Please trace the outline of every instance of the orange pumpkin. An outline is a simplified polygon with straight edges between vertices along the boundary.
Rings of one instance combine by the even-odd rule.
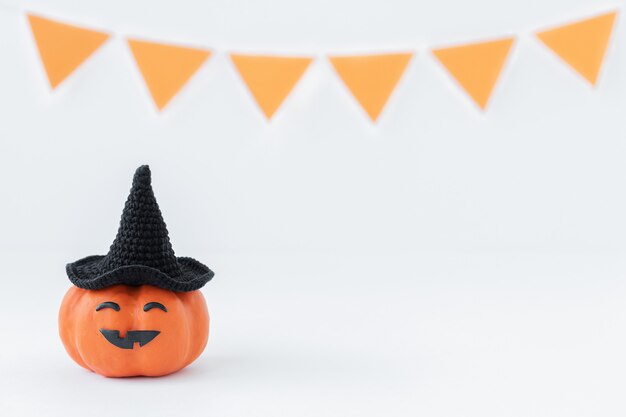
[[[64,297],[59,314],[59,332],[67,352],[81,366],[102,375],[110,377],[146,376],[161,376],[175,372],[187,366],[201,354],[207,344],[209,328],[209,317],[205,299],[200,291],[176,292],[149,285],[134,286],[116,285],[96,290],[87,290],[72,286]]]

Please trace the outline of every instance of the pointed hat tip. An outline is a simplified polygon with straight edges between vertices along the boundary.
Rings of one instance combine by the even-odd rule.
[[[150,185],[151,181],[151,173],[150,169],[148,165],[143,165],[138,168],[137,169],[134,175],[133,182],[134,185],[140,185],[138,184],[146,185]]]

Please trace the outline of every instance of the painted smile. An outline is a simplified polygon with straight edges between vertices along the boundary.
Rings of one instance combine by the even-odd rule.
[[[133,349],[135,343],[139,343],[139,346],[142,347],[147,344],[160,334],[160,331],[148,330],[137,330],[127,331],[125,337],[121,338],[119,330],[114,330],[100,329],[101,334],[106,338],[106,340],[115,346],[122,349]]]

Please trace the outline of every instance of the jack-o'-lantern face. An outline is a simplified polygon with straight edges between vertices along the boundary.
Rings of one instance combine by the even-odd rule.
[[[107,376],[159,376],[174,372],[188,365],[200,355],[206,345],[208,337],[209,318],[204,298],[199,291],[175,292],[148,285],[138,286],[117,285],[99,290],[87,290],[74,287],[69,289],[63,301],[59,315],[60,334],[67,351],[78,364],[97,373]]]
[[[128,330],[123,338],[121,335],[119,330],[114,330],[102,328],[100,332],[110,343],[119,348],[126,349],[133,349],[137,342],[141,348],[152,340],[161,333],[157,330]],[[109,308],[119,312],[120,308],[119,304],[113,301],[106,301],[96,306],[96,311],[100,311]],[[167,309],[162,303],[152,301],[145,304],[142,311],[146,312],[154,308],[158,308],[167,313]]]

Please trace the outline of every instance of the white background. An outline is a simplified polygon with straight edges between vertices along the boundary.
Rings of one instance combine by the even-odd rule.
[[[447,0],[423,2],[401,0],[141,1],[74,2],[69,0],[5,2],[10,8],[0,8],[0,260],[0,406],[4,416],[144,415],[263,416],[621,416],[625,415],[626,245],[626,45],[623,19],[618,19],[597,87],[591,87],[532,37],[535,30],[623,7],[623,2],[582,0],[474,1]],[[56,332],[56,313],[68,286],[64,264],[90,254],[104,254],[113,239],[134,169],[145,162],[152,166],[154,187],[178,255],[194,256],[216,270],[216,278],[203,289],[213,318],[209,347],[190,368],[166,378],[111,380],[84,371],[67,358]],[[126,35],[213,48],[215,54],[163,113],[155,109],[124,41]],[[334,74],[322,54],[417,50],[416,54],[378,123],[373,126]],[[49,88],[22,10],[113,32],[117,35],[53,93]],[[511,35],[520,35],[486,112],[480,112],[433,59],[427,48]],[[270,123],[263,119],[224,51],[315,55],[314,63]]]

